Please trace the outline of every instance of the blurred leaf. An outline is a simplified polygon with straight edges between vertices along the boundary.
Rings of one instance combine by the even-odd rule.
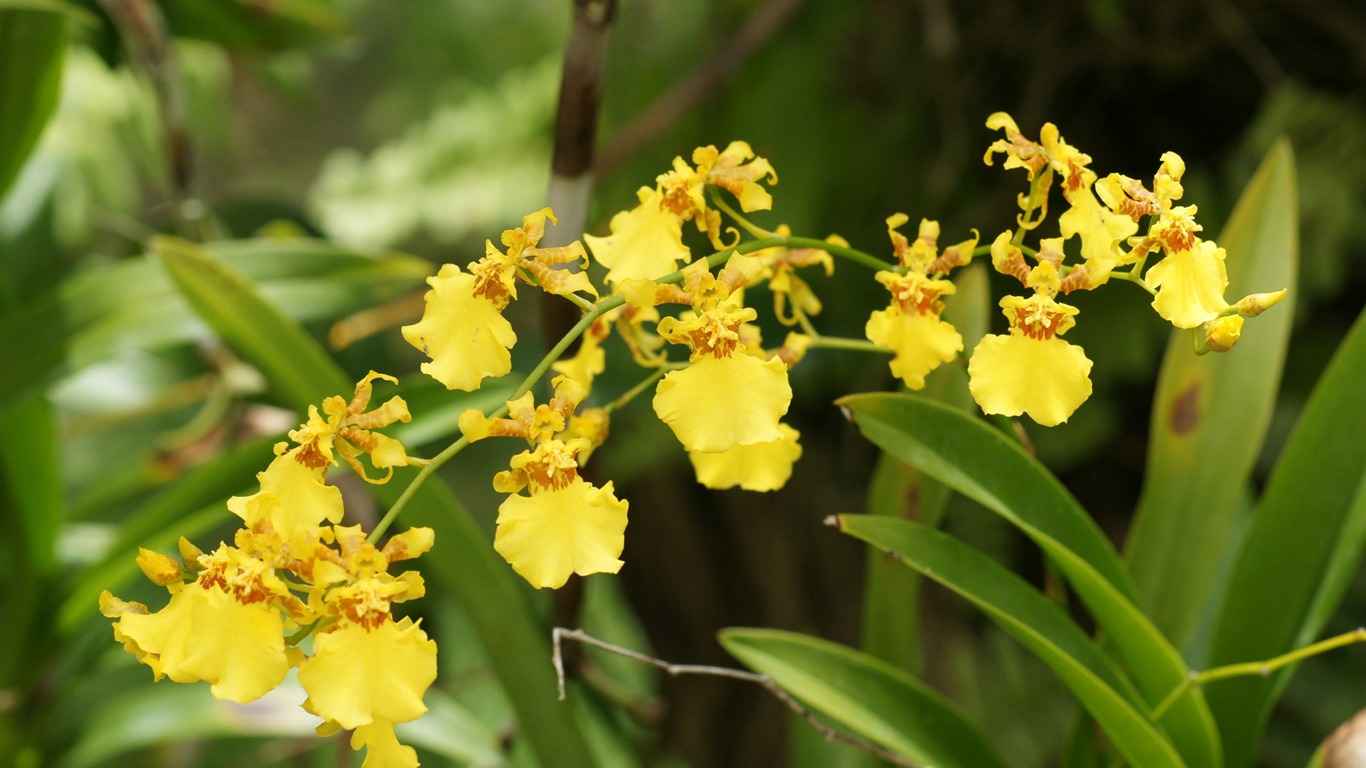
[[[1211,641],[1209,664],[1218,665],[1271,658],[1318,638],[1359,564],[1366,539],[1366,410],[1362,405],[1362,382],[1366,380],[1366,316],[1363,312],[1320,380],[1271,476],[1238,555]],[[1224,737],[1229,766],[1253,765],[1261,727],[1293,670],[1288,669],[1268,678],[1238,678],[1211,684],[1208,696]]]
[[[264,299],[247,277],[209,254],[206,250],[187,241],[163,237],[153,240],[151,247],[196,312],[233,348],[261,370],[273,387],[295,408],[320,402],[328,396],[349,391],[348,377],[317,343],[273,304]]]
[[[95,565],[82,572],[58,609],[58,628],[64,634],[69,634],[97,614],[97,597],[103,589],[114,589],[139,572],[134,561],[138,546],[174,553],[177,539],[183,535],[192,540],[204,530],[236,519],[226,508],[227,497],[249,490],[257,472],[264,470],[272,455],[270,446],[279,438],[270,436],[233,449],[168,484],[119,524],[116,539]],[[206,542],[195,541],[207,551]]]
[[[939,766],[960,766],[976,768],[1006,765],[983,734],[950,702],[912,676],[872,656],[817,638],[775,630],[729,628],[721,631],[718,638],[727,651],[755,671],[770,677],[778,686],[815,711],[824,714],[856,734],[912,761]]]
[[[330,153],[309,196],[310,208],[316,213],[323,231],[340,241],[364,248],[391,247],[420,233],[446,245],[472,236],[480,237],[516,223],[522,215],[543,205],[550,158],[549,135],[562,63],[558,57],[548,57],[525,68],[512,71],[493,85],[473,92],[457,103],[437,106],[427,118],[365,157],[348,148]]]
[[[63,519],[62,477],[53,410],[47,397],[36,395],[0,410],[0,536],[4,539],[0,546],[0,619],[6,628],[0,635],[0,687],[12,691],[23,691],[33,684],[35,652],[48,642],[48,601],[55,575],[56,536]]]
[[[0,200],[4,196],[38,139],[58,100],[63,59],[67,40],[65,14],[30,8],[16,9],[0,5]]]
[[[1005,630],[1042,659],[1073,692],[1130,763],[1137,766],[1184,766],[1181,758],[1149,719],[1137,694],[1112,663],[1057,605],[998,563],[951,536],[916,523],[870,516],[844,515],[838,517],[840,530],[870,543],[974,603]]]
[[[114,351],[127,348],[154,349],[203,337],[209,330],[184,300],[161,266],[146,257],[89,270],[66,281],[58,291],[31,301],[23,311],[0,320],[0,405],[19,393],[40,387],[55,373],[75,371],[109,357]],[[339,317],[396,297],[419,286],[431,267],[423,260],[398,255],[377,259],[316,240],[269,240],[224,241],[205,247],[207,252],[256,283],[261,297],[269,300],[299,322]]]
[[[172,33],[178,36],[199,38],[221,44],[229,48],[260,49],[284,49],[312,45],[337,39],[348,32],[348,25],[334,3],[327,0],[273,0],[265,4],[257,0],[163,0],[161,7]]]
[[[1232,302],[1250,293],[1290,289],[1282,304],[1247,323],[1237,347],[1229,353],[1193,355],[1190,330],[1174,330],[1166,352],[1154,401],[1144,486],[1126,546],[1127,556],[1147,612],[1178,648],[1188,645],[1203,608],[1210,605],[1210,591],[1272,415],[1294,314],[1298,230],[1294,162],[1289,145],[1282,141],[1273,148],[1251,181],[1217,242],[1227,250],[1228,296]]]
[[[1147,703],[1155,706],[1190,675],[1180,656],[1135,604],[1131,578],[1104,534],[1053,475],[1011,439],[968,414],[912,395],[883,393],[847,396],[837,402],[851,414],[865,437],[888,453],[921,470],[1008,520],[1033,540],[1064,575],[1119,652]],[[1201,692],[1191,689],[1172,706],[1162,721],[1186,761],[1195,767],[1220,765],[1218,737]]]
[[[13,504],[10,509],[17,516],[22,532],[21,538],[31,576],[44,576],[51,572],[55,564],[56,533],[62,521],[63,504],[60,460],[53,410],[46,397],[37,396],[0,411],[0,469],[7,481],[4,485]]]

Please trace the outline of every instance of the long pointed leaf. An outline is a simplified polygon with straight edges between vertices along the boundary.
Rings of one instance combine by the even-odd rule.
[[[1038,544],[1063,573],[1120,654],[1148,704],[1155,705],[1187,678],[1190,672],[1176,650],[1135,605],[1133,584],[1122,562],[1099,528],[1051,473],[1004,435],[965,413],[910,395],[881,393],[849,396],[839,401],[850,413],[867,439],[899,459],[917,467],[1008,520]],[[1218,766],[1222,763],[1217,733],[1202,694],[1194,688],[1181,696],[1162,720],[1185,760],[1193,766]]]
[[[1137,766],[1180,766],[1185,763],[1136,702],[1137,697],[1107,657],[1062,610],[1014,574],[975,549],[940,531],[907,521],[870,516],[846,515],[838,517],[839,530],[866,541],[969,600],[1048,665],[1078,698],[1130,764]]]
[[[1210,665],[1269,659],[1314,639],[1322,631],[1361,560],[1366,532],[1366,407],[1362,407],[1362,382],[1366,380],[1366,316],[1364,312],[1324,373],[1279,460],[1252,521],[1232,574],[1210,646]],[[1290,674],[1288,670],[1268,678],[1241,678],[1211,684],[1208,696],[1223,735],[1230,766],[1252,765],[1261,727]]]
[[[1298,225],[1294,163],[1289,145],[1284,140],[1273,147],[1245,191],[1217,242],[1226,249],[1230,301],[1250,293],[1291,289],[1283,304],[1247,323],[1237,348],[1226,354],[1193,355],[1190,331],[1174,331],[1165,355],[1153,408],[1145,482],[1125,550],[1146,611],[1179,648],[1188,645],[1208,597],[1269,424],[1285,357],[1293,313],[1298,255]]]
[[[853,732],[897,754],[917,762],[935,766],[973,768],[1003,768],[1006,764],[978,729],[953,704],[915,678],[877,658],[834,643],[794,633],[771,630],[730,628],[719,633],[720,640],[725,649],[752,669],[768,677],[807,706],[835,720]]]

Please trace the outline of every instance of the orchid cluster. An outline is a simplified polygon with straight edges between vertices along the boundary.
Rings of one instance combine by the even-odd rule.
[[[1008,114],[996,113],[986,126],[1005,131],[984,156],[1025,171],[1029,184],[1015,225],[980,247],[978,233],[941,248],[939,223],[922,219],[913,240],[902,233],[907,214],[887,218],[892,261],[853,249],[837,235],[821,240],[758,227],[745,214],[771,209],[776,171],[745,143],[700,148],[637,192],[637,205],[610,218],[609,233],[554,247],[540,245],[555,217],[549,207],[530,214],[465,268],[447,263],[428,282],[423,315],[401,335],[427,358],[420,370],[453,390],[472,391],[510,373],[517,334],[504,314],[525,285],[568,300],[583,314],[496,412],[467,411],[458,420],[462,438],[427,463],[409,458],[400,444],[370,430],[410,418],[399,397],[368,413],[373,373],[360,382],[350,403],[332,397],[280,446],[257,494],[227,503],[244,524],[233,541],[206,555],[182,540],[182,562],[144,550],[138,562],[172,597],[160,612],[104,594],[102,606],[119,640],[161,679],[210,682],[219,698],[248,702],[276,686],[292,666],[309,695],[305,708],[325,719],[321,730],[353,729],[353,747],[368,746],[368,767],[415,765],[415,753],[395,740],[392,725],[421,715],[423,692],[435,677],[435,647],[415,621],[394,621],[389,607],[424,592],[416,572],[389,575],[388,565],[426,552],[434,536],[420,527],[373,545],[407,499],[401,499],[372,534],[341,525],[342,497],[323,477],[338,456],[369,482],[386,482],[397,465],[426,463],[415,484],[470,443],[492,437],[520,438],[526,445],[492,481],[502,495],[493,547],[532,587],[558,589],[573,575],[618,572],[630,504],[582,471],[591,454],[608,439],[612,413],[653,389],[652,407],[691,461],[698,482],[710,488],[773,491],[785,486],[802,454],[799,432],[785,421],[793,394],[788,372],[814,349],[891,353],[890,372],[910,389],[922,389],[930,372],[947,364],[966,365],[971,395],[986,414],[1026,415],[1044,427],[1064,423],[1091,394],[1090,361],[1081,348],[1064,340],[1079,311],[1057,297],[1122,279],[1148,290],[1156,313],[1179,328],[1196,329],[1198,352],[1230,350],[1244,321],[1278,302],[1284,291],[1226,302],[1225,250],[1200,237],[1194,206],[1180,206],[1184,165],[1175,153],[1164,154],[1151,186],[1116,173],[1102,178],[1088,167],[1092,159],[1064,142],[1053,124],[1044,124],[1039,141],[1024,137]],[[956,291],[951,272],[988,253],[995,270],[1019,280],[1027,295],[1002,298],[1008,333],[986,335],[972,351],[942,313]],[[824,307],[801,269],[833,274],[835,257],[869,268],[891,296],[886,308],[870,312],[862,340],[820,334],[813,321]],[[605,346],[615,334],[642,373],[628,390],[602,397]],[[789,329],[780,346],[766,346],[749,295],[759,285],[772,295],[774,317]],[[1058,218],[1059,236],[1023,242],[1045,222],[1055,179],[1067,207]],[[715,252],[695,258],[683,235],[689,221]],[[358,461],[363,455],[385,475],[373,480]],[[536,388],[551,370],[550,396],[537,398]]]
[[[178,558],[143,548],[136,562],[147,577],[170,592],[169,602],[155,613],[142,603],[123,601],[106,591],[100,597],[101,612],[115,620],[114,637],[159,679],[167,677],[176,682],[209,682],[215,698],[241,703],[252,702],[278,686],[292,667],[308,696],[302,707],[322,719],[319,735],[350,729],[353,749],[366,748],[366,768],[397,768],[418,765],[415,750],[398,742],[393,725],[416,719],[426,711],[422,696],[436,678],[436,646],[415,620],[393,618],[391,605],[423,596],[425,584],[417,571],[389,574],[391,564],[418,557],[431,548],[435,536],[430,528],[410,528],[377,548],[358,525],[341,525],[344,513],[341,491],[325,482],[325,472],[339,457],[369,482],[386,483],[394,468],[410,462],[399,442],[371,430],[411,419],[405,402],[397,396],[367,412],[374,379],[396,380],[371,371],[357,386],[351,401],[332,396],[323,402],[323,416],[312,406],[307,422],[288,436],[297,444],[278,443],[274,461],[259,475],[260,491],[228,500],[227,509],[243,520],[232,541],[206,553],[181,537]],[[370,479],[359,460],[363,455],[385,476]]]

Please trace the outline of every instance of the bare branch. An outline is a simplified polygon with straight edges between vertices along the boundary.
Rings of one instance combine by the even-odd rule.
[[[890,763],[905,768],[921,768],[921,766],[871,743],[837,730],[822,721],[767,676],[731,668],[706,665],[675,664],[606,642],[588,635],[579,629],[570,629],[556,626],[552,631],[552,661],[556,671],[559,699],[564,700],[566,696],[564,668],[561,639],[568,639],[659,668],[671,676],[698,675],[736,679],[760,685],[789,709],[808,723],[828,741],[842,743],[864,751]]]

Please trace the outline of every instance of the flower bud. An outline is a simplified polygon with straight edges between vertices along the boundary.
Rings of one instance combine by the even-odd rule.
[[[1211,321],[1205,324],[1205,333],[1204,346],[1207,351],[1220,352],[1227,352],[1235,345],[1240,337],[1241,330],[1243,323],[1243,317],[1236,315],[1228,315]]]
[[[172,557],[144,548],[140,548],[136,561],[139,567],[150,580],[161,586],[167,586],[183,581],[183,572],[179,564]]]
[[[1248,295],[1237,302],[1235,308],[1239,315],[1246,317],[1255,317],[1278,303],[1287,293],[1286,288],[1282,290],[1270,293],[1260,293]]]

